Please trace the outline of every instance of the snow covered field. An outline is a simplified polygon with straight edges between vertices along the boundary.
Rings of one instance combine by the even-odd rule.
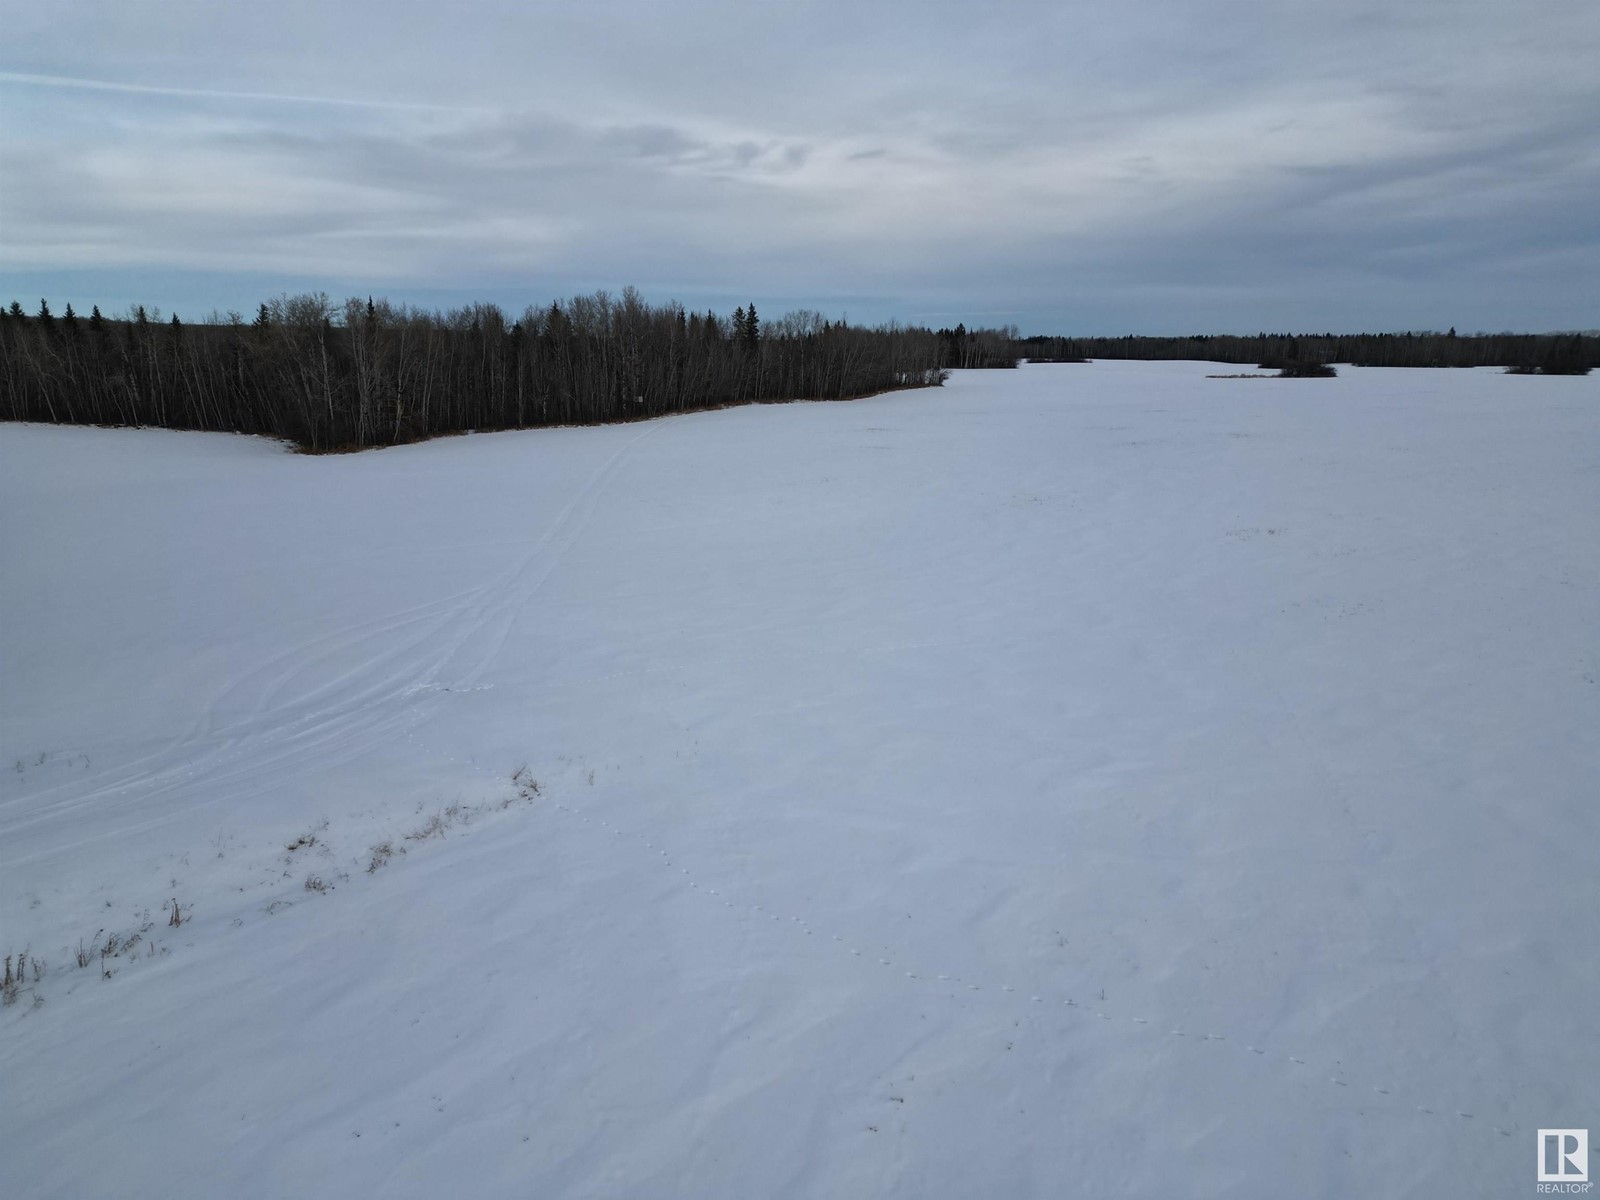
[[[1600,1126],[1600,380],[1353,369],[1330,381],[1211,380],[1212,363],[1104,363],[958,375],[941,391],[690,415],[645,424],[464,437],[350,457],[305,458],[258,439],[152,431],[0,426],[0,950],[43,961],[0,1015],[0,1171],[8,1197],[1516,1196],[1535,1189],[1535,1129]]]

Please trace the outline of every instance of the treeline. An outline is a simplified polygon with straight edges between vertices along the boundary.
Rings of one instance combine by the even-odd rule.
[[[863,328],[802,311],[764,323],[752,305],[726,317],[644,302],[631,287],[615,298],[603,292],[528,310],[517,320],[486,303],[441,313],[359,298],[336,307],[323,295],[283,296],[261,305],[252,322],[236,314],[192,325],[138,308],[121,318],[52,312],[45,301],[30,315],[16,302],[0,315],[0,419],[233,431],[281,437],[318,451],[406,442],[448,432],[623,421],[744,402],[843,398],[941,383],[953,343],[930,329],[893,325]],[[976,346],[1009,345],[1015,331],[966,335]]]
[[[978,329],[969,332],[962,322],[954,329],[942,328],[937,332],[940,348],[940,366],[946,369],[972,369],[1015,368],[1023,354],[1018,348],[1018,331],[1014,325],[998,329]]]
[[[1575,334],[1545,335],[1426,333],[1087,338],[1018,337],[1017,330],[848,325],[804,310],[764,323],[750,304],[728,317],[645,303],[631,287],[616,298],[602,292],[527,310],[515,320],[490,303],[440,313],[359,298],[335,307],[324,294],[283,296],[261,305],[252,321],[234,313],[192,325],[137,307],[121,318],[52,311],[46,301],[31,315],[16,301],[0,313],[0,419],[234,431],[281,437],[318,451],[398,443],[450,432],[621,421],[745,402],[847,398],[902,388],[938,385],[950,369],[1014,367],[1018,360],[1078,362],[1090,359],[1185,359],[1282,366],[1343,362],[1361,366],[1504,367],[1521,372],[1578,374],[1600,365],[1600,338]]]
[[[1014,352],[1033,361],[1075,362],[1090,359],[1193,360],[1239,364],[1336,363],[1380,367],[1505,367],[1522,373],[1581,374],[1600,364],[1600,337],[1571,334],[1522,335],[1505,333],[1458,336],[1454,329],[1444,332],[1344,335],[1299,335],[1262,333],[1255,336],[1226,336],[1083,338],[1031,337],[1017,341]]]

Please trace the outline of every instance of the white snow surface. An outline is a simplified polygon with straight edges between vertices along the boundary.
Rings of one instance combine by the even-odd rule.
[[[1600,380],[1343,368],[1338,380],[1220,380],[1215,363],[1103,363],[956,374],[945,388],[848,402],[748,407],[621,426],[467,436],[353,456],[306,458],[261,438],[15,425],[0,428],[0,950],[44,961],[0,1018],[0,1171],[8,1197],[605,1197],[1446,1196],[1532,1193],[1536,1128],[1600,1126],[1600,735]],[[135,949],[77,967],[74,949],[137,932]],[[441,836],[406,840],[457,804]]]

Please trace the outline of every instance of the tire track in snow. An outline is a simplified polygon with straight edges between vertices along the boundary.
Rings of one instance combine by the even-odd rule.
[[[298,669],[310,668],[359,642],[384,635],[424,619],[450,600],[445,600],[345,627],[277,656],[226,685],[185,733],[159,750],[86,779],[65,781],[3,802],[0,809],[25,806],[39,813],[51,807],[50,798],[64,792],[71,793],[59,811],[67,812],[104,797],[122,792],[156,787],[179,774],[193,773],[196,761],[205,762],[223,756],[245,738],[261,735],[260,725],[274,716],[265,703],[259,701],[250,717],[236,719],[219,726],[215,719],[217,708],[225,698],[247,689],[254,680],[293,661],[297,666],[281,674],[286,680]],[[464,606],[456,605],[429,628],[436,629]],[[330,648],[308,660],[303,659],[304,650],[314,646]],[[475,595],[479,588],[459,595]],[[392,657],[393,650],[378,658]]]
[[[522,563],[507,590],[524,578],[529,580],[475,622],[468,636],[484,630],[493,622],[495,627],[489,635],[489,648],[478,655],[476,665],[467,670],[460,680],[463,686],[474,685],[498,659],[517,621],[559,567],[589,524],[599,503],[603,485],[610,481],[632,450],[662,427],[662,421],[652,421],[611,455],[590,480],[567,504],[541,538],[537,548]],[[452,656],[461,651],[468,639],[464,636],[452,651]],[[535,574],[534,570],[542,560],[544,569]],[[552,554],[543,552],[554,545]]]
[[[218,698],[245,693],[275,672],[277,678],[263,685],[254,716],[221,727],[225,741],[202,751],[206,730],[218,730],[215,698],[192,728],[164,749],[98,777],[102,782],[75,780],[4,801],[27,812],[9,824],[17,832],[60,819],[124,793],[148,794],[167,789],[174,798],[206,788],[213,794],[170,805],[161,812],[115,823],[87,836],[11,862],[19,866],[70,849],[171,824],[187,814],[238,798],[228,787],[259,779],[262,788],[274,787],[317,770],[340,766],[386,740],[406,735],[418,728],[451,688],[439,683],[460,658],[460,687],[471,688],[493,666],[518,619],[559,566],[593,516],[603,487],[619,470],[631,450],[661,427],[653,421],[614,451],[566,503],[518,562],[489,582],[449,598],[348,626],[282,653],[224,686]],[[427,620],[425,629],[398,646],[386,646],[338,677],[286,699],[278,698],[287,683],[363,643],[385,636]],[[469,654],[468,644],[482,635],[486,648]],[[306,709],[320,697],[332,700],[323,707]]]

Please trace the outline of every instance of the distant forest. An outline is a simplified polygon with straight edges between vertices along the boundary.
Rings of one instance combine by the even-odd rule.
[[[1577,334],[1480,334],[1460,337],[1453,328],[1447,331],[1348,335],[1298,335],[1262,333],[1254,336],[1226,336],[1083,338],[1030,337],[1017,342],[1017,354],[1036,362],[1078,362],[1091,359],[1194,360],[1235,364],[1336,363],[1375,367],[1504,367],[1517,373],[1584,374],[1600,364],[1600,337]]]
[[[629,287],[617,298],[602,292],[527,310],[516,320],[487,303],[439,313],[361,298],[336,306],[323,294],[283,296],[262,304],[251,321],[236,313],[193,324],[138,307],[120,317],[52,311],[44,300],[31,315],[16,301],[0,312],[0,419],[244,432],[281,437],[316,452],[401,443],[459,431],[617,422],[741,403],[850,398],[891,390],[939,385],[950,369],[1015,367],[1019,360],[1074,362],[1092,359],[1187,359],[1280,366],[1341,362],[1367,366],[1501,366],[1524,373],[1583,373],[1600,363],[1600,338],[1576,335],[1440,334],[1199,336],[1183,338],[1019,338],[1016,330],[853,325],[804,311],[763,322],[752,303],[727,317],[645,302]]]
[[[845,398],[943,383],[945,365],[1014,365],[1011,330],[955,334],[893,324],[866,328],[801,311],[764,323],[751,304],[726,317],[645,303],[631,287],[616,298],[602,292],[532,309],[513,320],[494,305],[476,305],[441,313],[355,298],[335,307],[325,295],[284,296],[260,305],[253,321],[236,314],[193,325],[139,307],[120,318],[51,311],[46,301],[31,316],[16,302],[0,314],[0,419],[258,433],[287,439],[310,451],[356,449],[463,431],[617,422],[747,402]]]

